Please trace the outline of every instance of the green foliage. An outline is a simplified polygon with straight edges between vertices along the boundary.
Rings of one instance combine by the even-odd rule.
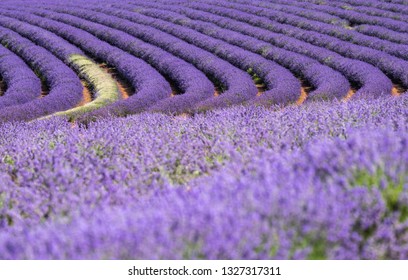
[[[251,75],[252,79],[253,79],[254,83],[258,85],[263,84],[263,80],[257,75],[253,69],[254,68],[248,68],[247,71],[248,74]]]
[[[272,246],[271,244],[270,248],[265,248],[268,238],[270,238],[270,236],[264,235],[262,238],[262,242],[258,246],[254,248],[254,250],[256,253],[260,253],[266,249],[267,249],[270,257],[271,258],[275,257],[279,249],[279,236],[276,234],[272,234]]]
[[[205,256],[202,252],[201,254],[202,248],[202,242],[198,241],[198,242],[187,241],[189,242],[186,242],[185,248],[183,252],[183,259],[191,260],[192,259],[205,259]]]
[[[67,117],[72,121],[81,115],[106,106],[120,99],[119,91],[115,80],[110,75],[106,73],[94,62],[85,56],[79,55],[71,55],[69,59],[70,65],[83,77],[93,90],[93,93],[95,97],[93,101],[82,106],[53,114],[50,116],[63,116]]]
[[[225,154],[210,154],[205,157],[206,162],[210,164],[211,165],[217,165],[222,164],[228,160],[230,158]]]
[[[404,185],[408,174],[400,174],[399,178],[395,182],[390,176],[386,174],[383,168],[377,167],[374,173],[370,172],[366,170],[355,170],[353,178],[351,181],[351,186],[365,186],[370,189],[376,188],[379,189],[386,204],[389,213],[393,213],[397,212],[401,213],[400,218],[400,222],[406,221],[408,217],[408,205],[404,204],[400,202],[400,197],[404,190]]]
[[[50,141],[48,145],[51,150],[55,149],[56,145],[56,142],[54,141]]]
[[[3,158],[3,162],[8,165],[13,166],[14,166],[15,162],[13,158],[9,155],[5,155]]]
[[[320,235],[322,234],[309,234],[293,242],[292,248],[291,249],[290,258],[293,258],[296,251],[300,250],[304,250],[310,248],[310,252],[307,258],[307,259],[314,260],[323,260],[327,259],[327,242],[325,238]]]

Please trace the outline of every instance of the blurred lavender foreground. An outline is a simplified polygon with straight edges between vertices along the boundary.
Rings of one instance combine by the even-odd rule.
[[[0,170],[0,259],[314,259],[408,259],[408,96],[399,97],[349,102],[318,102],[297,106],[271,108],[244,106],[216,110],[187,118],[148,113],[117,119],[104,119],[90,124],[87,128],[77,127],[57,118],[29,123],[5,123],[0,125],[0,152],[2,159]]]

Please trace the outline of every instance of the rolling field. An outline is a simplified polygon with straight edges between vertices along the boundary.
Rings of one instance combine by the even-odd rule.
[[[176,0],[58,1],[44,0],[6,1],[0,4],[0,259],[408,259],[408,0],[223,0]]]

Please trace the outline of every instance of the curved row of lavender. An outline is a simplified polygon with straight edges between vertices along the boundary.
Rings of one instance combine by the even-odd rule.
[[[224,60],[219,58],[213,54],[159,30],[149,26],[145,26],[138,24],[116,17],[99,13],[92,13],[88,10],[80,8],[71,8],[58,6],[52,9],[58,12],[64,12],[78,17],[123,31],[135,37],[157,46],[175,55],[192,64],[214,80],[226,89],[218,98],[212,98],[203,101],[196,105],[200,109],[214,108],[222,106],[231,105],[244,102],[256,96],[257,92],[255,85],[248,74]]]
[[[408,43],[407,0],[356,0],[332,1],[310,0],[227,0],[169,0],[67,1],[31,0],[27,1],[3,1],[0,10],[0,77],[5,83],[5,93],[0,99],[5,104],[0,110],[0,259],[408,259]],[[77,106],[82,97],[81,75],[69,57],[78,54],[114,68],[133,89],[129,97],[77,116],[80,120],[74,124],[61,117],[48,118],[25,123],[18,120],[29,120]],[[40,98],[41,86],[48,87],[48,94]],[[94,87],[93,100],[98,93]]]
[[[408,66],[404,35],[401,29],[393,28],[392,39],[388,41],[382,34],[357,32],[368,24],[384,30],[390,20],[404,23],[404,17],[386,7],[383,18],[378,16],[378,7],[368,4],[333,1],[326,5],[315,1],[280,1],[238,0],[218,1],[208,0],[186,1],[148,1],[129,1],[80,3],[73,1],[66,3],[39,1],[3,3],[1,12],[5,17],[2,26],[18,28],[8,21],[12,18],[39,28],[49,31],[74,44],[93,57],[114,67],[135,90],[130,99],[117,101],[112,104],[85,115],[83,120],[112,115],[121,116],[148,111],[176,114],[212,109],[242,103],[287,104],[302,101],[305,97],[300,94],[300,79],[303,86],[310,87],[305,100],[327,99],[372,98],[388,95],[393,91],[393,83],[405,90],[408,86]],[[267,88],[257,95],[254,83],[245,71]],[[53,44],[27,36],[53,53]],[[367,19],[354,20],[355,12]],[[172,84],[177,95],[171,94],[168,82]],[[223,94],[213,96],[214,88]],[[151,72],[152,80],[142,74]],[[96,47],[100,42],[104,47]],[[140,64],[141,68],[130,64]],[[166,56],[166,61],[160,58]]]
[[[236,66],[245,70],[252,68],[260,77],[264,82],[269,90],[264,92],[264,96],[272,103],[281,103],[286,104],[289,102],[294,102],[298,99],[300,90],[300,83],[288,70],[278,65],[255,54],[247,52],[238,47],[231,46],[218,40],[218,41],[206,36],[199,34],[191,34],[191,30],[187,29],[184,31],[182,39],[190,43],[195,44],[201,48],[210,51],[217,49],[217,55],[232,63]],[[175,34],[175,37],[181,37],[180,33]],[[163,31],[171,34],[168,29]],[[228,97],[228,94],[224,93],[224,97]],[[220,102],[219,97],[216,102]],[[217,61],[213,61],[212,63],[217,63]],[[154,107],[159,107],[160,110],[161,105]]]
[[[38,16],[34,14],[18,11],[0,10],[0,14],[20,20],[45,29],[51,31],[81,48],[98,60],[103,61],[116,69],[122,76],[128,80],[137,94],[132,95],[131,100],[121,101],[117,102],[113,105],[108,106],[108,108],[116,107],[117,108],[125,107],[129,108],[127,112],[137,113],[147,108],[159,100],[169,97],[171,90],[170,86],[166,80],[152,67],[144,61],[133,56],[126,52],[98,39],[90,34],[80,29],[52,20]]]
[[[153,7],[156,9],[143,9],[139,6],[137,10],[138,14],[144,14],[155,18],[159,18],[194,29],[210,36],[221,39],[231,44],[238,46],[243,49],[246,49],[254,53],[258,53],[268,59],[275,60],[295,73],[302,76],[312,85],[314,89],[308,93],[308,100],[327,98],[342,98],[347,94],[350,87],[347,79],[338,72],[317,62],[317,61],[297,53],[275,47],[270,44],[246,35],[219,27],[215,24],[208,23],[209,20],[220,23],[220,19],[210,14],[202,13],[191,10],[182,9],[178,7],[166,7],[165,13],[163,10],[164,6],[151,3],[142,3],[140,4],[149,7]],[[133,5],[122,5],[115,5],[115,7],[120,7],[134,9]],[[176,13],[181,11],[186,12],[189,17]],[[259,50],[265,50],[268,49],[268,52],[259,53]],[[194,17],[199,20],[195,21],[190,20]],[[146,21],[146,16],[141,19]],[[177,11],[172,12],[168,10]]]
[[[6,48],[0,45],[0,76],[8,88],[0,98],[0,108],[2,108],[13,105],[20,104],[30,101],[38,97],[41,92],[41,81],[22,59]]]
[[[211,82],[205,75],[192,65],[181,59],[170,54],[162,49],[138,39],[118,30],[72,16],[64,14],[47,12],[41,9],[30,9],[34,13],[46,18],[59,21],[85,31],[101,40],[103,40],[125,51],[134,56],[146,61],[150,64],[165,77],[169,79],[172,83],[182,94],[172,98],[162,99],[153,106],[160,107],[163,112],[177,113],[192,110],[197,103],[209,98],[213,96],[214,90],[214,86]],[[101,109],[90,116],[109,116],[109,114],[122,115],[138,113],[148,106],[144,105],[146,99],[138,99],[139,91],[129,99],[112,104],[112,106]],[[132,101],[131,103],[126,101]]]
[[[82,98],[82,85],[76,73],[60,60],[58,59],[48,51],[15,32],[0,26],[0,40],[1,44],[7,46],[15,53],[19,56],[42,78],[49,89],[48,94],[43,98],[35,99],[30,102],[26,102],[20,105],[17,104],[3,108],[0,112],[0,122],[9,121],[28,120],[40,117],[49,114],[71,108],[80,102]]]
[[[276,59],[277,55],[285,55],[281,49],[299,53],[312,58],[338,71],[358,86],[356,97],[371,97],[380,96],[389,92],[391,88],[391,81],[380,71],[374,67],[360,61],[348,59],[324,48],[315,46],[296,39],[271,32],[258,27],[251,26],[247,24],[248,22],[257,26],[269,28],[270,25],[275,29],[278,25],[274,21],[272,25],[268,20],[256,17],[248,13],[242,13],[237,17],[245,23],[223,17],[232,15],[224,8],[218,8],[207,5],[200,4],[193,6],[203,12],[195,12],[191,9],[174,9],[166,7],[168,9],[179,11],[191,18],[197,19],[208,22],[209,21],[225,29],[236,31],[234,34],[229,33],[223,36],[223,32],[218,32],[212,36],[223,37],[224,40],[234,40],[237,36],[242,37],[237,43],[244,48],[250,48],[255,52],[263,54],[264,56]],[[314,69],[313,74],[305,74],[305,77],[310,77],[310,84],[315,85],[317,90],[319,85],[316,80],[325,81],[325,83],[331,82],[330,91],[325,92],[328,98],[337,96],[338,97],[344,95],[344,87],[339,85],[339,78],[325,69]],[[286,53],[290,58],[291,66],[295,61],[296,55]],[[316,78],[323,73],[332,75],[330,78],[321,76]],[[310,62],[303,61],[309,71]],[[243,38],[242,34],[248,35]],[[304,71],[297,71],[303,74]],[[333,90],[334,86],[338,90]],[[313,97],[313,93],[309,94]],[[217,16],[219,14],[223,16]]]
[[[373,65],[387,74],[393,79],[400,82],[406,87],[408,86],[408,62],[402,59],[389,55],[384,52],[354,44],[330,36],[326,36],[319,32],[309,31],[293,25],[292,21],[299,23],[303,27],[308,24],[308,19],[300,18],[283,13],[262,8],[254,7],[254,5],[245,5],[232,3],[228,1],[215,2],[209,1],[204,1],[212,4],[191,3],[184,4],[187,6],[199,9],[209,10],[214,13],[249,23],[253,25],[267,29],[273,32],[269,34],[273,36],[275,32],[281,34],[288,35],[301,41],[298,42],[307,42],[322,49],[314,55],[322,61],[328,60],[330,61],[337,56],[329,54],[331,53],[337,53],[346,57],[366,62]],[[290,46],[290,42],[284,41],[285,37],[279,36],[277,39],[275,34],[276,41],[285,47]],[[296,45],[301,51],[305,52],[310,50],[303,48],[302,44],[297,43]],[[313,22],[309,25],[320,27],[319,22]]]

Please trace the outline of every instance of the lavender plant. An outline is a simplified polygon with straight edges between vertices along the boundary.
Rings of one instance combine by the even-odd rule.
[[[0,74],[6,86],[4,95],[0,97],[0,109],[9,106],[26,103],[34,99],[40,95],[41,91],[41,81],[22,59],[6,48],[0,45]]]

